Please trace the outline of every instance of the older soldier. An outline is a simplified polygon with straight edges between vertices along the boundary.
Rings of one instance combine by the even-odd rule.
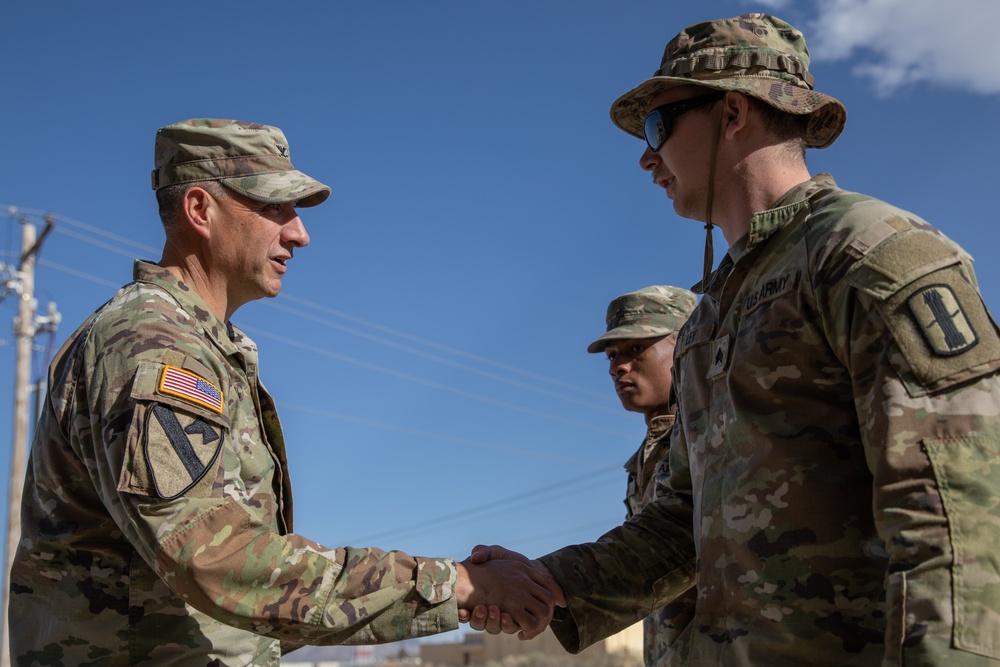
[[[612,104],[614,124],[648,143],[640,161],[680,215],[720,226],[730,250],[700,288],[705,294],[678,338],[674,369],[678,422],[669,452],[670,476],[642,512],[595,543],[572,546],[545,556],[535,566],[554,575],[570,602],[551,627],[569,650],[577,651],[637,620],[687,585],[694,558],[698,596],[694,619],[679,639],[675,665],[1000,665],[1000,335],[980,296],[968,254],[923,219],[875,199],[839,189],[830,175],[809,176],[803,149],[829,146],[843,130],[847,113],[839,101],[814,90],[805,38],[794,27],[770,15],[752,14],[690,26],[668,43],[659,71]],[[479,555],[517,557],[497,547]]]
[[[647,430],[645,440],[624,466],[628,475],[625,518],[631,518],[653,499],[655,478],[668,474],[666,456],[675,419],[671,393],[673,355],[679,330],[697,304],[693,292],[677,287],[655,285],[617,297],[608,305],[606,317],[607,331],[587,347],[589,353],[604,352],[609,362],[609,371],[623,409],[644,414]],[[695,593],[693,589],[643,619],[645,665],[657,665],[669,659],[675,640],[691,620],[695,605]]]
[[[79,328],[55,358],[50,370],[48,395],[31,453],[22,508],[23,533],[11,573],[10,632],[13,660],[24,665],[279,665],[280,644],[382,643],[454,629],[459,609],[498,589],[500,573],[445,559],[423,558],[371,548],[327,548],[292,532],[291,498],[284,443],[274,404],[260,381],[256,345],[229,321],[243,303],[277,295],[294,252],[310,240],[295,208],[319,205],[331,189],[293,168],[284,134],[275,127],[227,120],[193,119],[162,128],[157,132],[152,180],[167,238],[160,263],[136,261],[133,279]],[[553,595],[521,573],[498,606],[525,629],[547,622]]]

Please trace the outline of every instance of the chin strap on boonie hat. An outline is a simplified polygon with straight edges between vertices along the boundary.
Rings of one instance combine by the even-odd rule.
[[[705,221],[706,237],[704,257],[703,277],[700,288],[701,293],[707,291],[709,279],[714,262],[714,250],[712,212],[714,199],[715,175],[720,138],[722,131],[722,120],[724,112],[720,112],[719,118],[713,138],[708,179],[708,189],[706,199],[706,216]]]

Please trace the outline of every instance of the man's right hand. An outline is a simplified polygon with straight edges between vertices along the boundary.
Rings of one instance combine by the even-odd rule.
[[[566,601],[562,589],[548,570],[542,563],[496,545],[488,547],[480,545],[474,548],[469,559],[458,564],[459,578],[456,588],[456,596],[460,610],[460,620],[469,622],[473,629],[486,631],[492,634],[519,632],[519,639],[526,640],[539,635],[551,621],[555,606],[566,606]]]

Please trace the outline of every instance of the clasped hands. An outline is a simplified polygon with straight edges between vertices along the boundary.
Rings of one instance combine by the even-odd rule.
[[[496,545],[490,546],[477,545],[468,559],[456,564],[459,572],[456,590],[460,621],[469,623],[473,629],[486,631],[491,634],[505,633],[510,634],[517,632],[520,639],[525,640],[540,635],[552,620],[555,606],[566,607],[564,592],[543,563]]]

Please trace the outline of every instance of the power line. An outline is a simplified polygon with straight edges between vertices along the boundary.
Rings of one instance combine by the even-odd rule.
[[[427,533],[426,527],[442,528],[444,524],[454,525],[481,519],[483,515],[490,516],[500,513],[508,513],[512,508],[536,503],[535,498],[553,495],[563,497],[587,491],[607,483],[603,481],[599,484],[590,484],[584,487],[570,491],[564,490],[568,487],[592,480],[597,477],[607,476],[611,468],[606,468],[588,475],[577,476],[514,495],[415,523],[411,522],[399,527],[347,541],[346,544],[369,544],[388,537],[399,538],[415,533]],[[621,480],[620,469],[615,470],[617,480]]]
[[[526,544],[528,544],[551,540],[553,538],[566,535],[576,535],[582,533],[590,534],[591,531],[601,531],[602,534],[622,524],[622,519],[612,517],[607,520],[578,525],[573,527],[566,528],[559,531],[549,532],[509,542],[512,544],[516,543],[521,547]],[[595,535],[587,541],[595,541],[600,535]]]
[[[253,333],[257,337],[269,338],[309,352],[315,355],[323,356],[395,377],[478,401],[530,415],[574,426],[583,429],[624,438],[631,437],[627,434],[588,424],[575,420],[511,403],[422,378],[411,374],[405,373],[354,358],[283,336],[264,331],[255,327],[241,326],[242,330]]]
[[[264,302],[265,306],[275,308],[322,325],[396,349],[473,374],[557,399],[578,404],[589,409],[608,413],[616,416],[620,415],[620,409],[613,410],[603,405],[599,405],[521,382],[463,364],[398,343],[381,338],[319,317],[290,308],[274,301],[269,300]]]
[[[545,459],[576,464],[594,465],[604,467],[608,466],[607,462],[549,453],[535,449],[531,450],[486,442],[408,427],[391,424],[326,410],[280,401],[274,401],[278,407],[335,420],[353,423],[364,426],[463,446],[489,450],[531,458]]]
[[[40,265],[71,275],[78,278],[84,279],[97,284],[115,289],[121,287],[121,283],[116,283],[112,281],[101,278],[92,274],[68,267],[62,264],[43,259],[39,261]]]
[[[442,344],[341,312],[322,305],[282,293],[278,298],[287,300],[316,309],[352,322],[436,349],[529,378],[603,399],[607,395],[586,388],[528,371],[506,364],[473,354]]]

